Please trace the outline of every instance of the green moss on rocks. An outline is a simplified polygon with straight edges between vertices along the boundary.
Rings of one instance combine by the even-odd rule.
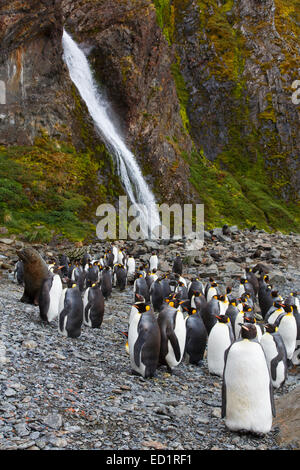
[[[103,202],[114,201],[115,195],[113,191],[113,178],[102,184],[97,181],[107,163],[112,166],[111,160],[106,161],[99,159],[100,154],[107,156],[104,146],[98,146],[93,150],[77,151],[72,144],[50,139],[44,131],[35,141],[35,145],[26,147],[14,146],[0,148],[0,224],[6,227],[10,233],[22,234],[24,238],[30,241],[48,241],[55,235],[75,241],[87,239],[95,235],[95,226],[93,222],[97,206]]]
[[[244,228],[255,225],[259,228],[269,231],[275,230],[279,230],[285,233],[292,231],[300,231],[300,208],[295,204],[287,204],[282,200],[274,198],[274,193],[273,189],[263,182],[259,181],[260,178],[242,176],[238,178],[227,171],[220,168],[218,162],[209,162],[205,157],[203,152],[194,152],[189,156],[185,156],[190,165],[191,177],[191,181],[198,192],[204,205],[206,227],[212,228],[221,224],[237,224],[239,227]]]

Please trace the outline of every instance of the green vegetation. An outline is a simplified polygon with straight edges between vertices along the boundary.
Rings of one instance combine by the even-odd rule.
[[[155,6],[158,24],[162,30],[169,44],[173,43],[173,38],[175,23],[175,8],[170,0],[152,0]]]
[[[244,228],[255,225],[260,228],[270,231],[275,229],[283,232],[296,231],[300,231],[300,208],[295,204],[286,204],[283,200],[275,199],[273,187],[259,181],[259,178],[242,176],[238,177],[234,176],[227,171],[221,169],[217,162],[210,162],[204,157],[203,152],[192,152],[189,156],[185,155],[185,159],[189,162],[191,173],[191,181],[200,195],[205,207],[205,219],[207,228],[211,228],[225,224],[237,224],[239,227]]]
[[[186,132],[189,132],[189,119],[187,113],[187,106],[189,98],[189,94],[187,89],[182,75],[180,71],[180,59],[177,55],[177,61],[171,65],[171,71],[175,82],[177,94],[180,106],[180,113],[183,125]]]
[[[95,215],[96,207],[102,202],[114,199],[114,177],[109,178],[109,182],[104,185],[98,183],[98,174],[104,165],[103,157],[108,158],[104,148],[99,146],[93,151],[77,152],[73,146],[50,138],[44,133],[41,137],[37,138],[33,146],[21,147],[17,146],[7,147],[0,147],[0,224],[6,226],[10,233],[20,234],[27,240],[33,242],[49,242],[54,235],[76,241],[87,239],[95,234],[95,227],[91,222]],[[112,165],[110,158],[107,163]]]
[[[213,77],[217,81],[227,85],[223,98],[228,104],[224,130],[227,135],[227,141],[214,162],[207,161],[203,151],[193,151],[191,155],[181,152],[190,166],[191,180],[205,206],[205,218],[207,226],[212,227],[223,223],[238,224],[242,227],[254,225],[269,230],[300,231],[300,209],[297,203],[296,189],[290,183],[289,155],[281,151],[281,142],[276,128],[277,114],[273,106],[273,97],[271,92],[266,96],[265,110],[258,115],[259,125],[254,122],[250,115],[246,84],[247,78],[244,73],[246,60],[252,55],[246,44],[245,37],[235,25],[239,20],[235,15],[234,0],[197,0],[199,14],[198,19],[199,34],[198,39],[200,50],[209,51],[202,66],[198,81],[206,81]],[[171,68],[180,104],[180,112],[184,128],[193,140],[189,117],[189,94],[185,79],[180,69],[180,58],[183,50],[187,47],[185,37],[180,37],[183,21],[191,3],[186,0],[155,0],[157,20],[169,44],[176,47],[176,61]],[[285,81],[287,73],[297,69],[297,63],[300,28],[300,11],[297,7],[298,0],[275,0],[276,9],[275,16],[276,30],[289,42],[279,66]],[[256,36],[270,26],[262,21],[257,23],[249,18],[247,25],[250,33]],[[215,122],[203,120],[198,126],[211,126],[210,130],[216,133]],[[273,64],[261,63],[257,59],[257,64],[265,73]],[[288,193],[291,203],[287,203],[281,195]],[[282,39],[278,40],[278,46],[282,48]]]

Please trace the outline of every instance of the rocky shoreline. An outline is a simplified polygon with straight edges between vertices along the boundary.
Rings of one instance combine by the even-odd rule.
[[[129,312],[133,300],[132,285],[123,292],[114,287],[112,296],[105,304],[104,320],[100,330],[83,327],[79,339],[65,338],[57,333],[57,320],[46,326],[40,322],[38,307],[19,303],[24,288],[18,285],[13,275],[14,263],[17,259],[16,250],[24,243],[13,238],[0,238],[0,308],[1,312],[0,335],[0,450],[57,450],[142,450],[284,450],[300,448],[299,415],[299,367],[291,369],[282,390],[275,391],[276,416],[271,433],[263,437],[229,432],[221,418],[221,378],[209,374],[205,358],[202,368],[182,362],[170,376],[164,367],[160,368],[155,378],[146,380],[131,373],[124,337],[120,332],[126,330]],[[244,268],[262,262],[269,267],[270,282],[285,296],[292,290],[300,292],[300,234],[284,235],[280,233],[269,234],[255,229],[240,231],[234,226],[226,236],[220,229],[205,233],[204,247],[196,253],[187,251],[183,240],[167,242],[123,242],[127,249],[141,262],[148,261],[152,249],[158,250],[160,263],[159,268],[162,272],[170,270],[176,252],[180,252],[184,260],[184,273],[188,278],[197,273],[204,281],[214,275],[222,288],[231,284],[234,292]],[[69,243],[58,245],[32,245],[48,259],[72,247]],[[106,245],[98,242],[86,247],[93,254],[102,254]]]

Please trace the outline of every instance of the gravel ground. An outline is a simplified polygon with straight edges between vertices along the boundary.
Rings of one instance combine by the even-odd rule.
[[[1,318],[0,333],[0,449],[40,449],[81,450],[85,449],[114,450],[160,449],[177,450],[272,450],[293,448],[288,444],[278,444],[278,427],[274,426],[269,434],[264,437],[228,432],[221,416],[221,378],[209,374],[206,359],[200,368],[182,362],[170,376],[164,367],[158,369],[157,377],[146,380],[131,374],[128,354],[125,349],[125,337],[119,332],[126,330],[129,313],[133,298],[132,287],[128,286],[121,294],[115,287],[112,296],[105,304],[105,314],[102,326],[99,330],[83,327],[81,336],[77,339],[66,338],[58,334],[57,320],[46,326],[39,321],[39,308],[18,302],[24,290],[8,275],[1,278],[0,301]],[[275,400],[297,387],[300,370],[297,374],[290,374],[282,390],[275,392]]]

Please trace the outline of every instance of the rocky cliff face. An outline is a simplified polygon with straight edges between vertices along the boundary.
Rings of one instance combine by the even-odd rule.
[[[181,155],[182,150],[191,151],[191,138],[184,132],[175,85],[171,72],[171,66],[174,59],[174,52],[168,45],[157,23],[155,9],[151,1],[147,0],[118,2],[113,1],[78,1],[62,0],[66,28],[72,33],[75,39],[89,50],[89,58],[99,82],[114,105],[120,128],[146,174],[151,176],[158,199],[168,202],[177,201],[189,201],[192,197],[192,189],[189,183],[189,170]]]
[[[189,117],[192,137],[198,148],[202,148],[206,157],[211,160],[219,160],[220,164],[234,173],[246,175],[251,167],[255,167],[270,185],[286,199],[294,199],[299,194],[300,180],[299,153],[300,149],[299,134],[300,129],[299,107],[292,103],[292,84],[299,76],[299,10],[295,1],[273,0],[210,1],[174,0],[171,4],[173,8],[174,22],[173,42],[181,59],[182,72],[189,92],[187,111]]]

